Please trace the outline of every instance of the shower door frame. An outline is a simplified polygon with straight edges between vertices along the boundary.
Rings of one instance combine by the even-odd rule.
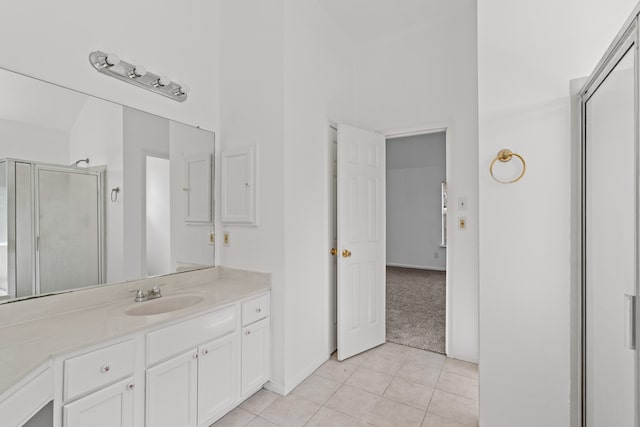
[[[106,270],[105,255],[106,251],[105,230],[105,173],[104,168],[73,168],[62,165],[36,162],[12,158],[2,158],[1,161],[6,163],[7,196],[7,239],[8,243],[7,254],[7,276],[10,297],[15,299],[17,292],[17,264],[16,241],[16,163],[26,164],[30,165],[31,231],[30,235],[31,243],[31,296],[40,295],[38,258],[36,234],[39,226],[37,200],[36,169],[40,167],[49,170],[56,170],[97,176],[98,184],[98,222],[99,284],[104,284],[106,280]]]
[[[578,97],[580,108],[580,203],[580,246],[581,250],[580,259],[580,309],[581,313],[580,326],[580,341],[581,355],[580,360],[581,426],[586,427],[594,427],[587,424],[587,348],[586,337],[587,303],[586,299],[587,283],[587,253],[586,249],[587,227],[586,217],[587,181],[587,157],[586,153],[587,131],[586,104],[630,49],[635,49],[634,62],[634,117],[635,171],[635,228],[634,232],[635,262],[635,288],[634,311],[635,374],[635,426],[640,427],[640,361],[638,347],[640,340],[640,320],[638,308],[638,301],[640,297],[640,285],[639,281],[640,273],[638,258],[639,253],[640,207],[638,173],[640,165],[639,157],[640,153],[639,144],[640,127],[639,112],[639,96],[640,80],[639,76],[640,56],[639,46],[640,34],[640,29],[638,25],[638,17],[640,10],[639,4],[616,37],[580,91]]]
[[[97,207],[98,235],[98,284],[88,284],[82,287],[91,286],[97,286],[106,282],[105,256],[105,230],[104,181],[103,176],[105,171],[98,169],[80,168],[42,163],[30,162],[32,165],[31,176],[33,201],[32,206],[33,231],[32,235],[33,239],[34,291],[34,295],[40,295],[40,253],[38,245],[39,231],[40,224],[39,217],[39,198],[38,173],[40,170],[53,171],[95,176],[97,180]]]

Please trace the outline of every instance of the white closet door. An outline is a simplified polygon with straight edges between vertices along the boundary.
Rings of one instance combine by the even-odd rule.
[[[386,262],[385,197],[385,139],[384,135],[344,125],[338,125],[338,288],[338,359],[342,360],[381,344],[385,342],[385,266]]]
[[[626,309],[631,307],[636,290],[637,230],[636,125],[634,101],[635,87],[634,65],[635,61],[635,45],[624,56],[586,103],[585,118],[585,253],[585,362],[586,422],[589,427],[609,426],[630,427],[635,425],[636,396],[635,383],[635,351],[630,347],[633,317]]]

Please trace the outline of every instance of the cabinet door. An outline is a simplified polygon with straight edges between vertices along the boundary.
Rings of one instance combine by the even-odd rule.
[[[242,370],[241,374],[242,380],[242,393],[243,397],[261,386],[270,379],[270,340],[269,317],[246,327],[242,331]]]
[[[133,427],[134,423],[134,404],[133,379],[130,378],[100,390],[69,404],[63,406],[63,427]]]
[[[186,202],[185,221],[190,222],[212,223],[211,219],[212,205],[211,200],[212,196],[211,185],[211,153],[202,153],[200,154],[195,154],[185,157],[184,163],[185,179],[183,190],[186,195]]]
[[[198,373],[198,424],[207,426],[234,407],[239,397],[238,393],[239,375],[239,342],[237,333],[233,333],[227,336],[204,345],[200,347]]]
[[[147,370],[147,427],[197,427],[197,365],[198,352],[194,349]]]
[[[257,225],[257,165],[256,146],[223,151],[222,155],[221,180],[221,206],[222,212],[221,219],[223,223]]]

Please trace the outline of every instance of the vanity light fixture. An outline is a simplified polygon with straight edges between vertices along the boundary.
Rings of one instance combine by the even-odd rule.
[[[89,58],[91,63],[95,69],[102,73],[137,86],[165,96],[179,102],[184,102],[187,98],[189,90],[188,86],[171,81],[170,77],[158,75],[148,71],[144,66],[131,64],[120,60],[117,54],[95,51],[90,54]]]

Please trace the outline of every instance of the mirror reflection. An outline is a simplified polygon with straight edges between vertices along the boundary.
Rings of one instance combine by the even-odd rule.
[[[214,262],[213,231],[213,177],[214,133],[203,130],[0,69],[0,85],[3,95],[0,99],[0,301],[152,276],[211,266]]]

